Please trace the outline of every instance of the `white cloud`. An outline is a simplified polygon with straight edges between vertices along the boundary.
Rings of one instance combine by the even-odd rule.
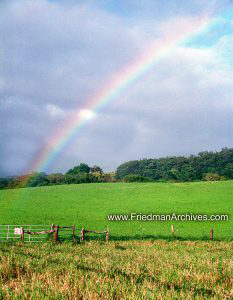
[[[219,59],[226,65],[230,64],[230,67],[233,73],[233,35],[233,34],[231,35],[226,35],[219,39],[218,43],[214,46],[214,50],[217,54]]]
[[[46,109],[50,116],[53,117],[62,117],[64,116],[64,112],[61,108],[54,104],[46,104]]]

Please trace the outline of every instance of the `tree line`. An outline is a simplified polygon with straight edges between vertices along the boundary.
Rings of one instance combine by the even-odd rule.
[[[47,174],[43,172],[37,172],[25,175],[0,178],[0,189],[43,186],[49,185],[70,184],[90,183],[123,181],[128,182],[135,182],[156,181],[161,182],[174,181],[178,182],[208,180],[218,180],[233,179],[233,148],[224,148],[218,152],[207,151],[201,152],[197,155],[192,155],[188,157],[182,156],[172,156],[155,159],[143,159],[126,162],[120,165],[115,172],[104,173],[102,169],[98,166],[89,167],[86,163],[82,163],[68,170],[65,174],[57,173]]]
[[[233,148],[224,148],[218,152],[207,151],[201,152],[197,155],[192,155],[188,157],[182,156],[173,156],[156,159],[145,159],[126,162],[119,166],[116,171],[116,179],[130,182],[133,181],[179,181],[183,182],[188,181],[211,180],[216,180],[233,179]]]
[[[115,181],[113,172],[105,173],[103,171],[99,166],[90,167],[84,163],[80,163],[80,165],[74,167],[68,170],[65,174],[57,173],[47,174],[43,172],[33,172],[35,173],[19,176],[15,176],[0,178],[0,189],[6,189],[26,187],[46,186],[50,185],[71,184],[89,183],[100,182],[111,182]]]

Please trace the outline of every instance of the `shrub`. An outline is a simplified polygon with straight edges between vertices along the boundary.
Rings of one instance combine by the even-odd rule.
[[[225,178],[225,177],[220,175],[217,173],[208,173],[204,175],[204,180],[207,181],[217,181],[224,180]]]
[[[129,174],[129,175],[124,176],[123,181],[126,182],[146,182],[150,181],[150,179],[146,177],[138,175],[133,174]]]
[[[44,172],[40,172],[38,173],[36,172],[32,174],[29,178],[27,182],[27,186],[30,187],[41,186],[45,186],[49,184],[49,181],[47,176]]]

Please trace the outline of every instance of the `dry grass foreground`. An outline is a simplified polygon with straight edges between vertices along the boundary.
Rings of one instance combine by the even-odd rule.
[[[55,246],[49,243],[37,245],[21,244],[0,244],[0,299],[108,299],[233,299],[233,293],[233,264],[232,260],[233,254],[233,242],[175,241],[150,240],[144,241],[107,242],[95,241],[87,242],[81,245],[63,244]]]

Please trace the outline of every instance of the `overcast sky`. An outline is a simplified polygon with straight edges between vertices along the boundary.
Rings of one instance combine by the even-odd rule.
[[[233,147],[233,9],[230,1],[174,0],[163,1],[149,0],[140,1],[126,0],[107,1],[101,0],[90,1],[2,0],[0,4],[0,147],[0,175],[14,175],[26,172],[46,144],[58,129],[63,127],[75,109],[83,110],[86,100],[106,86],[109,79],[133,62],[148,48],[151,43],[161,38],[169,26],[175,31],[177,22],[206,14],[215,20],[209,28],[176,48],[171,54],[166,55],[151,69],[131,84],[110,103],[94,116],[66,145],[56,156],[55,160],[43,171],[50,172],[64,172],[83,161],[91,166],[97,164],[105,171],[115,170],[118,165],[126,161],[145,158],[155,158],[173,155],[190,155],[205,150],[217,151],[224,147]]]

